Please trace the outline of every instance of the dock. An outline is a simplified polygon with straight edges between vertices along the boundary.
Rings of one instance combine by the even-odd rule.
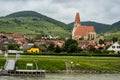
[[[46,73],[45,70],[11,70],[7,71],[3,70],[4,71],[0,71],[0,75],[3,76],[37,76],[41,77],[45,76]]]
[[[45,70],[17,70],[13,71],[8,71],[8,76],[42,76],[40,77],[45,76]]]
[[[16,60],[14,59],[7,59],[5,65],[4,64],[4,69],[0,69],[0,76],[41,76],[39,77],[45,76],[46,72],[45,70],[39,70],[36,62],[36,69],[34,70],[16,70],[15,67]]]

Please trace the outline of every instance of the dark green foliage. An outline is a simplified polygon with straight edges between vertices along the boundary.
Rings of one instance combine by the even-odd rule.
[[[78,51],[78,49],[77,44],[73,44],[69,45],[68,49],[68,53],[73,53]]]
[[[48,50],[50,51],[54,51],[54,47],[55,45],[56,44],[52,43],[48,46]]]
[[[1,69],[4,69],[5,61],[6,63],[5,57],[3,60],[2,58],[4,57],[0,58],[0,65]]]
[[[35,40],[33,39],[27,39],[29,43],[34,43]]]
[[[8,50],[18,50],[19,49],[18,45],[14,44],[8,44]]]
[[[21,21],[17,19],[13,19],[13,20],[16,24],[21,25],[23,23]]]
[[[55,53],[60,53],[61,52],[61,48],[57,45],[55,48]]]
[[[117,37],[113,37],[112,39],[113,43],[118,41],[118,38]]]
[[[78,46],[77,48],[78,44],[77,41],[72,39],[69,39],[65,41],[65,45],[63,47],[63,51],[69,52],[73,52],[71,53],[76,52],[77,52]],[[74,49],[76,50],[73,50]]]
[[[93,52],[95,51],[95,49],[91,44],[88,48],[88,51]]]
[[[86,52],[74,53],[70,53],[70,54],[66,52],[57,53],[51,52],[53,51],[48,52],[38,53],[30,53],[26,52],[22,55],[40,55],[53,56],[86,56],[90,57],[88,56],[92,57],[90,56],[104,57],[120,57],[120,54],[114,54],[114,51],[106,51],[96,50],[93,52]]]
[[[36,35],[35,41],[36,40],[40,40],[41,38],[41,36],[40,35]]]
[[[100,39],[99,42],[99,44],[104,44],[104,40]]]
[[[78,52],[79,52],[83,51],[81,47],[78,47]]]

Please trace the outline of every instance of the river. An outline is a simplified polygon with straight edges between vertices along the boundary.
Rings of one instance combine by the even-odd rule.
[[[120,80],[120,74],[46,74],[46,76],[44,77],[23,77],[21,76],[22,77],[12,76],[0,76],[0,80]]]

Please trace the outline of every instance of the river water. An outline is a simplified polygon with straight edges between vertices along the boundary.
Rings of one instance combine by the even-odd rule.
[[[0,76],[0,80],[120,80],[120,74],[46,74],[46,76],[44,77],[23,77],[21,76],[22,77],[12,76]]]

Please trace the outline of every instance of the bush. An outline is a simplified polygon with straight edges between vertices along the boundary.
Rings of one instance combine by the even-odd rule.
[[[66,53],[68,52],[55,53],[51,51],[50,52],[36,53],[27,53],[27,52],[22,55],[40,55],[53,56],[90,56],[91,58],[91,56],[104,57],[120,57],[120,54],[114,54],[100,53],[95,53],[91,52],[90,54],[90,52],[86,52],[76,53]]]
[[[73,53],[78,51],[78,48],[76,44],[71,44],[68,48],[68,53]]]

